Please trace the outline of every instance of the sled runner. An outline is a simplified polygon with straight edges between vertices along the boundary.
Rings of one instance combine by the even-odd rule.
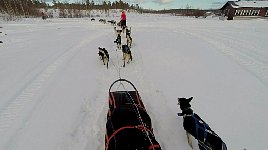
[[[207,123],[203,120],[195,113],[194,114],[191,108],[190,102],[193,98],[192,97],[188,99],[184,98],[179,98],[178,101],[178,106],[179,104],[182,111],[182,113],[178,113],[178,116],[183,116],[183,126],[187,133],[188,140],[189,146],[194,147],[190,144],[192,144],[191,137],[192,136],[198,141],[198,145],[200,150],[227,150],[227,146],[226,145],[218,135],[211,129]]]
[[[161,150],[161,148],[154,136],[150,118],[146,111],[138,92],[134,85],[129,81],[125,79],[120,79],[112,83],[109,89],[109,108],[107,116],[106,130],[105,141],[105,150]],[[124,87],[123,82],[128,84],[135,89],[131,91],[126,90],[120,91],[111,91],[111,90],[115,83],[119,83]]]

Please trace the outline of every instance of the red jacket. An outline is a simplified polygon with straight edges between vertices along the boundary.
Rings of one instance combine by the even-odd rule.
[[[122,12],[121,16],[121,20],[126,20],[126,16],[125,12]]]

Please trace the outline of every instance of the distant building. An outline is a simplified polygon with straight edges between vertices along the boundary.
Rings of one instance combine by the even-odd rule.
[[[237,0],[239,1],[229,1],[220,9],[223,15],[227,17],[227,20],[240,19],[256,18],[261,17],[267,17],[268,19],[268,1],[243,1]]]

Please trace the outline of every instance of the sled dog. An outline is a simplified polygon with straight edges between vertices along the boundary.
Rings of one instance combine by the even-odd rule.
[[[129,34],[127,37],[127,43],[128,47],[130,47],[131,49],[132,43],[132,38]]]
[[[98,47],[99,50],[98,55],[99,55],[101,60],[103,61],[104,65],[106,65],[108,70],[109,56],[108,51],[104,48]]]
[[[188,143],[192,148],[196,145],[198,145],[195,147],[199,147],[200,150],[227,150],[227,146],[226,145],[218,135],[201,119],[197,114],[193,113],[190,103],[193,98],[194,97],[189,97],[191,98],[178,98],[178,106],[179,104],[181,111],[182,109],[182,113],[178,113],[178,116],[183,116],[183,126],[186,131],[186,134],[188,139]],[[196,144],[194,145],[194,143],[198,143]]]
[[[106,21],[108,22],[112,25],[115,26],[116,25],[116,21],[114,20],[108,20],[110,21]]]
[[[123,67],[125,67],[125,62],[129,63],[130,59],[132,62],[132,54],[130,48],[129,49],[128,45],[122,45],[123,58],[124,62]]]
[[[131,30],[131,26],[128,30],[128,28],[126,28],[126,36],[127,40],[127,44],[131,49],[132,43]]]
[[[121,35],[118,34],[116,40],[113,42],[117,44],[117,49],[121,49]]]
[[[116,29],[116,27],[114,27],[114,30],[116,37],[119,35],[121,36],[122,30]]]
[[[99,22],[101,22],[105,24],[106,24],[106,19],[99,19]]]
[[[126,30],[126,37],[131,35],[131,27],[128,29],[127,27]]]

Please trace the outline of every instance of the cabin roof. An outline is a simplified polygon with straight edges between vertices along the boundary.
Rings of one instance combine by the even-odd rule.
[[[234,8],[261,8],[268,7],[268,1],[228,1],[221,9],[225,8],[228,4],[232,6]]]

